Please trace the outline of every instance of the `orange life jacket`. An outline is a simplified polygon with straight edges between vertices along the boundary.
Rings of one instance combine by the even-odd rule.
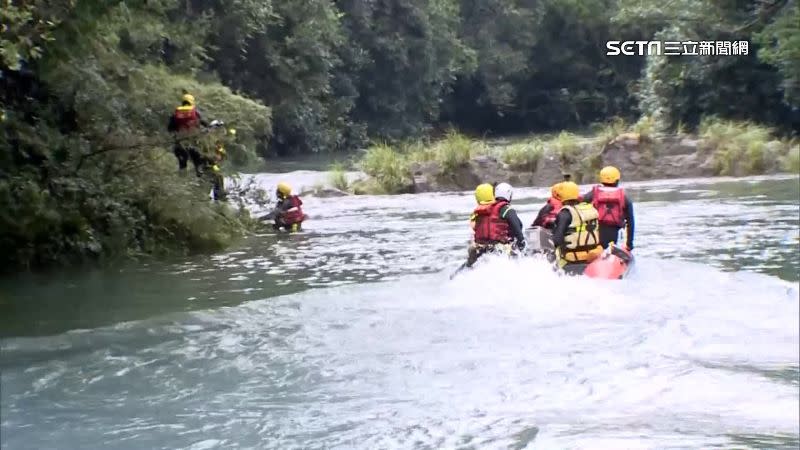
[[[501,200],[491,204],[483,205],[478,206],[474,211],[476,218],[474,240],[476,244],[485,244],[506,243],[510,242],[509,227],[508,222],[500,216],[501,210],[504,206],[509,205],[507,201]]]

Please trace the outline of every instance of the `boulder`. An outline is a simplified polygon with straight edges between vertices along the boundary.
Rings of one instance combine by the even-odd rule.
[[[655,155],[659,156],[665,156],[688,155],[697,153],[701,146],[701,141],[687,136],[665,136],[662,138],[653,142],[653,147]]]
[[[341,190],[335,188],[329,187],[316,187],[309,190],[305,190],[299,195],[304,196],[310,196],[320,198],[326,198],[341,197],[350,195],[350,194]]]
[[[563,169],[561,166],[561,162],[558,156],[551,152],[546,152],[539,160],[537,164],[536,170],[532,175],[532,186],[550,186],[563,180]]]
[[[410,169],[413,181],[413,192],[415,193],[434,192],[439,190],[436,181],[436,176],[441,171],[441,167],[436,161],[427,161],[423,162],[416,162],[411,164]]]
[[[630,181],[636,181],[645,179],[650,176],[653,171],[651,161],[646,161],[643,154],[644,149],[638,139],[626,139],[622,140],[615,140],[606,145],[601,153],[601,158],[604,165],[611,165],[618,168],[622,174],[623,179]]]

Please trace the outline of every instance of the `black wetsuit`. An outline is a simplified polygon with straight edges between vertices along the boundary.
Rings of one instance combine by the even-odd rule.
[[[634,230],[634,219],[633,204],[625,193],[625,204],[623,213],[625,222],[626,232],[626,245],[629,250],[633,250]],[[610,242],[616,242],[618,239],[618,234],[621,227],[606,225],[601,223],[599,226],[599,234],[600,242],[603,248],[607,248]],[[586,203],[592,203],[593,197],[593,192],[591,191],[581,197]],[[616,187],[607,185],[607,187]]]
[[[558,248],[564,245],[567,232],[572,220],[572,213],[567,209],[562,209],[557,215],[553,229],[552,238],[554,246]],[[571,203],[572,207],[578,203]]]

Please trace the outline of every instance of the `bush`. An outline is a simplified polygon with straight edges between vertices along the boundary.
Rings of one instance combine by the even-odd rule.
[[[533,140],[526,143],[519,143],[513,144],[506,149],[501,155],[502,161],[506,163],[513,169],[535,171],[541,158],[544,153],[544,148],[542,142],[537,140]]]
[[[596,124],[592,127],[593,131],[604,144],[612,141],[621,134],[625,133],[629,127],[622,118],[616,117],[606,123]]]
[[[479,147],[476,141],[471,140],[463,135],[451,130],[449,131],[444,139],[436,143],[434,147],[434,152],[436,159],[441,165],[442,174],[452,174],[455,170],[468,164],[474,154],[478,151]]]
[[[632,128],[633,132],[639,135],[639,138],[644,141],[652,139],[657,130],[658,125],[656,120],[653,116],[647,115],[643,115]]]
[[[554,152],[558,155],[562,163],[562,165],[566,167],[578,162],[581,156],[581,147],[578,141],[578,137],[570,132],[562,131],[559,135],[547,142],[544,146],[552,148]]]
[[[333,187],[342,191],[346,191],[350,188],[344,165],[340,163],[335,163],[331,165],[330,170],[329,178],[330,182]]]
[[[4,231],[0,244],[4,269],[34,268],[108,260],[134,255],[206,252],[224,249],[252,225],[246,212],[233,210],[224,204],[215,204],[208,197],[210,182],[202,178],[177,176],[173,157],[160,149],[148,149],[125,155],[102,156],[85,164],[77,174],[67,165],[50,166],[50,176],[44,184],[35,171],[22,171],[0,184],[0,226]]]
[[[800,142],[795,142],[790,145],[789,151],[786,156],[783,158],[781,166],[782,170],[796,174],[800,172]]]
[[[408,187],[412,184],[411,176],[408,167],[408,158],[387,144],[379,144],[369,147],[360,162],[360,167],[364,172],[375,180],[383,193],[397,193],[406,191]]]
[[[713,151],[713,160],[716,173],[720,175],[747,175],[763,173],[765,168],[764,158],[767,152],[767,144],[771,139],[772,130],[766,127],[747,122],[740,122],[720,120],[716,118],[704,118],[701,122],[699,129],[699,134],[706,150]]]

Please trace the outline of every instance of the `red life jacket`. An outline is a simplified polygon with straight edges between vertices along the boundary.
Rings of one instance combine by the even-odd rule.
[[[491,204],[478,206],[474,211],[476,218],[474,239],[476,243],[481,244],[507,243],[510,242],[509,227],[508,222],[500,216],[501,209],[509,203],[502,200]]]
[[[283,222],[287,225],[292,225],[298,223],[302,223],[306,217],[301,207],[302,203],[301,199],[297,195],[292,195],[287,198],[283,201],[289,202],[291,207],[289,209],[282,213],[281,218]]]
[[[598,222],[603,225],[612,226],[620,228],[624,227],[625,223],[625,217],[624,213],[625,207],[625,194],[623,189],[619,187],[610,187],[599,185],[593,186],[592,197],[592,204],[599,213]]]
[[[180,106],[175,109],[174,117],[176,124],[177,131],[184,131],[192,129],[198,126],[199,122],[199,116],[195,107],[189,106]]]
[[[553,197],[551,197],[547,200],[547,204],[550,205],[551,209],[547,215],[542,219],[542,226],[547,227],[551,226],[556,220],[558,213],[561,209],[563,205],[561,201]]]

